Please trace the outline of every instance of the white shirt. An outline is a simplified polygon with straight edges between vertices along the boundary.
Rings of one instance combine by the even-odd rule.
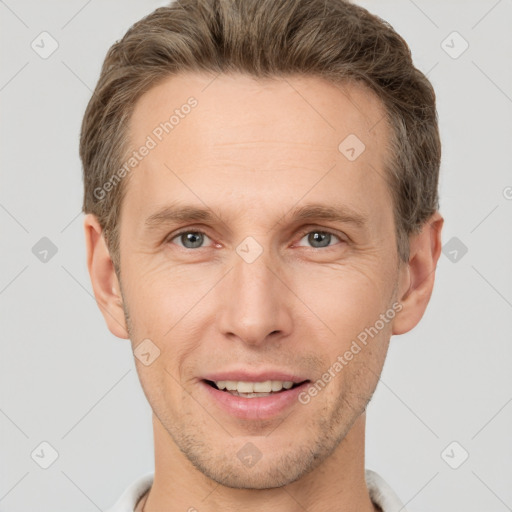
[[[379,474],[373,471],[367,469],[365,472],[366,483],[369,490],[370,497],[373,503],[381,508],[383,512],[407,512],[402,503],[390,487]],[[135,512],[135,509],[140,499],[150,488],[153,482],[154,473],[147,473],[131,483],[123,493],[113,507],[105,512]]]

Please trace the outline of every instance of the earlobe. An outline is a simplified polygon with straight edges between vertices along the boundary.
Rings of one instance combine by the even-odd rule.
[[[444,220],[439,212],[435,212],[424,225],[421,232],[410,237],[410,253],[409,262],[405,264],[400,274],[400,294],[398,298],[403,306],[399,314],[395,317],[392,334],[397,335],[405,333],[414,328],[422,318],[431,296],[435,279],[435,271],[442,247],[441,238],[441,233]]]
[[[126,324],[119,284],[109,252],[104,237],[103,231],[96,216],[92,214],[87,214],[84,221],[84,226],[87,255],[87,265],[96,301],[104,317],[110,331],[119,338],[128,339],[129,337]]]

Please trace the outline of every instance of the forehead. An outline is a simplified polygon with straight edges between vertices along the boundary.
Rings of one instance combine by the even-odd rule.
[[[129,132],[132,143],[143,141],[145,137],[167,121],[172,125],[170,132],[164,131],[162,139],[172,132],[173,137],[180,136],[178,126],[186,125],[194,128],[198,134],[209,135],[215,134],[217,141],[224,137],[232,140],[234,133],[228,130],[236,125],[238,137],[242,140],[247,133],[272,134],[285,127],[290,139],[300,143],[301,136],[317,134],[313,141],[323,139],[329,134],[327,144],[335,142],[348,130],[356,131],[364,142],[372,142],[387,133],[387,124],[384,120],[385,112],[383,104],[372,91],[361,83],[349,82],[335,84],[316,76],[295,75],[269,78],[257,78],[238,73],[215,75],[196,73],[183,73],[165,78],[137,100],[129,125]],[[217,121],[216,126],[204,126],[205,117]],[[191,108],[187,107],[192,101],[197,105]]]
[[[317,77],[295,76],[259,79],[240,74],[214,76],[196,73],[186,73],[167,78],[144,94],[136,103],[129,125],[130,151],[137,151],[144,146],[151,147],[130,174],[126,200],[137,202],[142,209],[146,203],[164,203],[170,190],[185,192],[193,199],[192,188],[196,193],[196,199],[229,192],[225,188],[243,190],[247,205],[255,204],[267,193],[279,186],[292,202],[298,200],[297,193],[303,193],[332,168],[337,167],[322,184],[325,193],[331,186],[344,184],[346,190],[351,190],[355,202],[378,188],[382,189],[389,131],[383,106],[378,98],[366,88],[358,84],[333,84]],[[315,185],[315,191],[323,190]]]

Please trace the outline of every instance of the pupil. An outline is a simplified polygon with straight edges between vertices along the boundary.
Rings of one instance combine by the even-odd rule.
[[[330,233],[320,232],[314,232],[309,234],[308,239],[309,242],[312,246],[317,247],[325,247],[329,245],[330,239]],[[314,245],[318,242],[320,242],[320,245]]]
[[[188,248],[195,248],[201,246],[202,242],[202,234],[197,232],[189,232],[181,235],[181,240],[184,246]]]

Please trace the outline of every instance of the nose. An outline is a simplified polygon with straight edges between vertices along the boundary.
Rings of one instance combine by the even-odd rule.
[[[290,293],[287,287],[283,282],[282,272],[272,267],[272,263],[266,255],[267,251],[263,252],[255,261],[249,262],[235,254],[233,267],[222,286],[219,304],[219,327],[223,335],[239,340],[247,345],[258,346],[281,338],[290,334],[292,327],[291,306],[292,308]]]

